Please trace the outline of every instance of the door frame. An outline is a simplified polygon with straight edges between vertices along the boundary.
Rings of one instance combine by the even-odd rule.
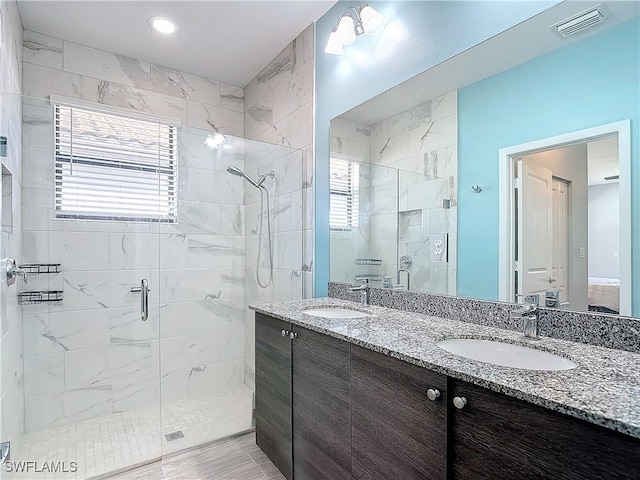
[[[515,235],[513,218],[515,210],[515,203],[513,195],[514,159],[519,156],[526,155],[593,140],[614,134],[618,135],[618,146],[620,205],[628,205],[630,208],[620,208],[620,314],[630,316],[632,312],[631,233],[631,121],[627,119],[616,122],[502,148],[498,150],[499,165],[499,300],[513,303],[514,295],[514,274],[513,261]]]

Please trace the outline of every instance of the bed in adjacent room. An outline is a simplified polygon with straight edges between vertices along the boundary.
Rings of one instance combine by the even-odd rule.
[[[589,311],[594,311],[604,313],[619,313],[620,305],[620,279],[596,277],[588,277],[588,307]]]

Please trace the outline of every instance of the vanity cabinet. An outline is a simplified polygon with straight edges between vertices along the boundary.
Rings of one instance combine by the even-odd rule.
[[[352,471],[354,479],[422,479],[437,480],[446,478],[447,389],[447,377],[417,366],[356,346],[351,346],[352,453]],[[426,397],[429,389],[431,398]]]
[[[501,479],[512,478],[537,480],[640,479],[640,440],[617,432],[458,380],[451,380],[450,396],[451,464],[452,478],[459,480]],[[457,398],[456,402],[461,409],[456,408],[452,402]]]
[[[629,436],[468,383],[420,367],[340,340],[257,313],[256,320],[256,442],[288,480],[396,479],[463,480],[501,479],[538,480],[599,480],[640,479],[640,439]]]
[[[290,324],[268,316],[256,313],[255,330],[255,403],[256,443],[265,453],[286,478],[291,480],[293,475],[292,450],[292,420],[291,415],[292,397]]]
[[[255,325],[256,443],[289,480],[318,479],[345,480],[351,478],[351,432],[349,343],[257,313]]]
[[[309,479],[346,480],[351,479],[351,453],[350,344],[346,342],[301,327],[293,326],[294,337],[291,343],[292,350],[293,402],[293,462],[294,478],[298,480]]]

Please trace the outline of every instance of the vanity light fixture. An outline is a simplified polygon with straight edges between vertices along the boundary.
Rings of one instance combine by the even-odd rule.
[[[212,134],[208,134],[204,142],[207,148],[211,150],[215,150],[219,149],[221,145],[222,145],[226,142],[226,138],[223,134],[218,131]]]
[[[344,54],[344,46],[354,43],[357,37],[362,34],[372,35],[378,31],[385,21],[384,16],[367,4],[361,3],[357,7],[350,6],[346,12],[341,16],[336,26],[332,29],[325,49],[325,53],[336,55],[340,55]]]
[[[179,27],[177,23],[173,20],[167,17],[159,16],[155,16],[148,19],[148,23],[150,27],[159,32],[166,35],[170,35],[178,31]]]

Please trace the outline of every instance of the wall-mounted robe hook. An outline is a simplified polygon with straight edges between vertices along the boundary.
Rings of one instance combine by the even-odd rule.
[[[472,190],[476,193],[480,193],[482,191],[482,187],[478,185],[474,185],[476,186],[472,186]]]

